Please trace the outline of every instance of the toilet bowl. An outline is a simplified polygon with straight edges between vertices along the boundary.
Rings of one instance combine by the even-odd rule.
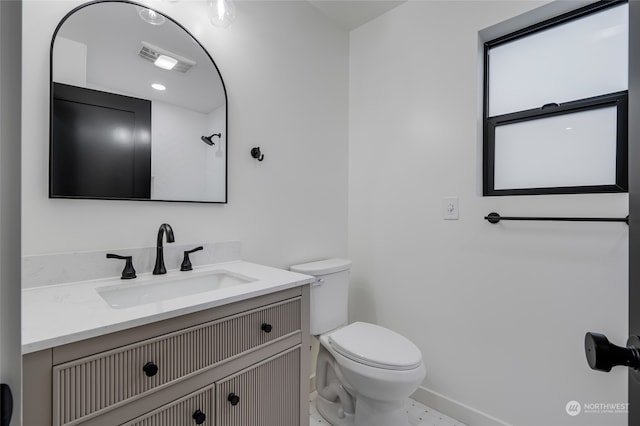
[[[407,339],[397,333],[376,325],[361,322],[357,322],[320,336],[321,347],[316,372],[316,382],[319,396],[318,412],[335,426],[349,425],[362,426],[409,426],[405,408],[406,400],[417,388],[424,378],[426,373],[419,349]],[[327,383],[327,368],[332,368],[340,383],[355,403],[353,415],[343,408],[342,403],[334,399],[333,404],[327,404],[328,399],[323,396],[321,390],[331,384],[331,374]],[[323,353],[327,354],[335,360],[333,364]]]
[[[405,405],[408,398],[417,388],[424,378],[426,373],[420,350],[410,340],[395,332],[380,326],[363,322],[347,323],[348,275],[351,261],[339,259],[327,260],[292,266],[291,270],[317,277],[311,288],[311,333],[319,338],[320,345],[316,369],[317,410],[324,419],[334,426],[409,426]]]

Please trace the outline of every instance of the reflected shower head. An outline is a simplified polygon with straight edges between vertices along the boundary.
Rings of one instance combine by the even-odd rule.
[[[203,142],[210,146],[212,146],[215,144],[212,139],[215,135],[216,136],[219,138],[221,138],[221,133],[215,133],[209,136],[202,136],[201,139]]]

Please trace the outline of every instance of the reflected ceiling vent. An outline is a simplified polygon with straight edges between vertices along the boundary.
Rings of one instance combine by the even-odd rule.
[[[164,69],[185,73],[194,66],[196,65],[196,62],[166,50],[153,45],[142,40],[142,46],[139,52],[139,56],[153,63],[157,66]]]

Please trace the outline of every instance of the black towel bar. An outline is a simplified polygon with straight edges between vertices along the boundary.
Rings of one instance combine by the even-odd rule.
[[[557,221],[580,222],[623,222],[629,225],[629,216],[622,218],[596,218],[598,217],[590,218],[562,217],[514,217],[502,216],[495,212],[492,212],[483,218],[493,224],[497,224],[502,220],[527,221]]]

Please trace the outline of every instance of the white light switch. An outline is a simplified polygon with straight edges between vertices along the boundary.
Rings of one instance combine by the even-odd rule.
[[[443,219],[448,220],[455,220],[459,219],[459,202],[458,197],[443,197]]]

